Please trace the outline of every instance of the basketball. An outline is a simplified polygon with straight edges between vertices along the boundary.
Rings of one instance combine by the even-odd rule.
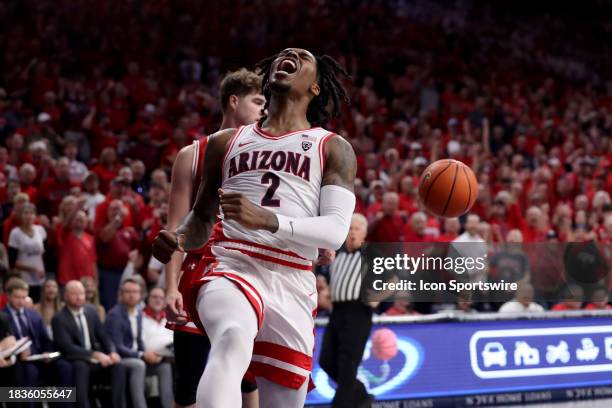
[[[418,193],[421,202],[426,208],[431,213],[441,217],[451,218],[460,216],[468,212],[473,205],[476,199],[478,190],[478,185],[477,180],[472,170],[466,165],[459,161],[451,159],[442,159],[431,164],[426,168],[421,176]]]

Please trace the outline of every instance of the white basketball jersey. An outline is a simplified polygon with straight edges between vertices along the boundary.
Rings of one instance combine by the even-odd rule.
[[[278,136],[268,134],[254,124],[240,128],[228,144],[228,149],[223,161],[222,189],[227,192],[236,192],[244,194],[249,200],[275,213],[298,218],[319,216],[320,192],[324,165],[325,143],[334,134],[320,127],[297,131]],[[319,249],[301,245],[291,241],[280,239],[271,232],[264,230],[252,230],[245,228],[236,222],[222,220],[223,235],[231,240],[246,241],[288,252],[294,253],[308,260],[315,260]]]

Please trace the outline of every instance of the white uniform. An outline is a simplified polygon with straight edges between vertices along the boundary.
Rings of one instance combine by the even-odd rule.
[[[190,307],[194,307],[198,289],[202,284],[224,276],[237,285],[249,300],[258,318],[259,332],[256,338],[253,357],[249,373],[297,390],[309,377],[312,364],[312,353],[314,346],[314,317],[316,313],[317,295],[315,276],[312,272],[312,262],[317,258],[318,248],[304,246],[288,240],[282,240],[269,231],[246,229],[234,221],[223,220],[216,224],[207,246],[206,261],[198,266],[201,278],[195,280],[190,291]],[[254,203],[275,213],[298,218],[318,216],[326,143],[333,134],[322,128],[314,128],[276,136],[267,134],[255,124],[240,128],[228,143],[228,149],[223,161],[222,187],[224,191],[241,193]]]

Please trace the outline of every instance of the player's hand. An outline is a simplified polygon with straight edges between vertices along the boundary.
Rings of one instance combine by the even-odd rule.
[[[177,324],[185,324],[187,321],[187,315],[183,308],[183,299],[182,295],[177,289],[172,289],[167,292],[166,297],[166,312],[168,321],[173,322]]]
[[[177,235],[177,233],[165,230],[161,230],[153,242],[153,256],[164,264],[168,263],[176,250],[184,252],[183,245],[185,237],[182,235]]]
[[[319,255],[317,261],[317,265],[329,265],[332,263],[335,258],[336,252],[332,250],[324,249],[319,249]]]
[[[266,229],[274,233],[278,228],[278,221],[276,215],[270,211],[263,208],[253,203],[241,193],[227,193],[219,189],[220,204],[223,214],[225,220],[234,220],[246,228],[255,230],[260,229]]]

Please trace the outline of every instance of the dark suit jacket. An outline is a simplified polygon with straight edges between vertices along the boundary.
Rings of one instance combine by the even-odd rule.
[[[59,311],[52,319],[52,327],[56,346],[66,359],[71,360],[90,360],[93,351],[98,351],[106,353],[115,352],[116,350],[110,338],[105,331],[96,310],[90,305],[84,306],[84,314],[87,322],[92,350],[87,350],[84,346],[84,340],[81,335],[75,320],[70,310],[66,306]]]
[[[28,336],[32,342],[31,349],[30,347],[31,354],[37,354],[54,351],[53,344],[48,334],[41,316],[34,310],[28,309],[24,309],[24,313],[27,319],[29,328],[29,335]],[[12,313],[11,313],[8,305],[2,310],[8,315],[11,332],[14,334],[17,339],[21,338]]]
[[[0,340],[2,340],[7,337],[11,335],[12,335],[12,333],[9,321],[9,316],[5,313],[0,311]]]
[[[110,336],[121,357],[130,357],[137,358],[140,351],[144,351],[144,345],[142,339],[142,322],[143,314],[140,309],[137,313],[137,344],[138,350],[132,350],[133,336],[127,310],[123,305],[117,303],[108,313],[104,324],[107,332]]]

